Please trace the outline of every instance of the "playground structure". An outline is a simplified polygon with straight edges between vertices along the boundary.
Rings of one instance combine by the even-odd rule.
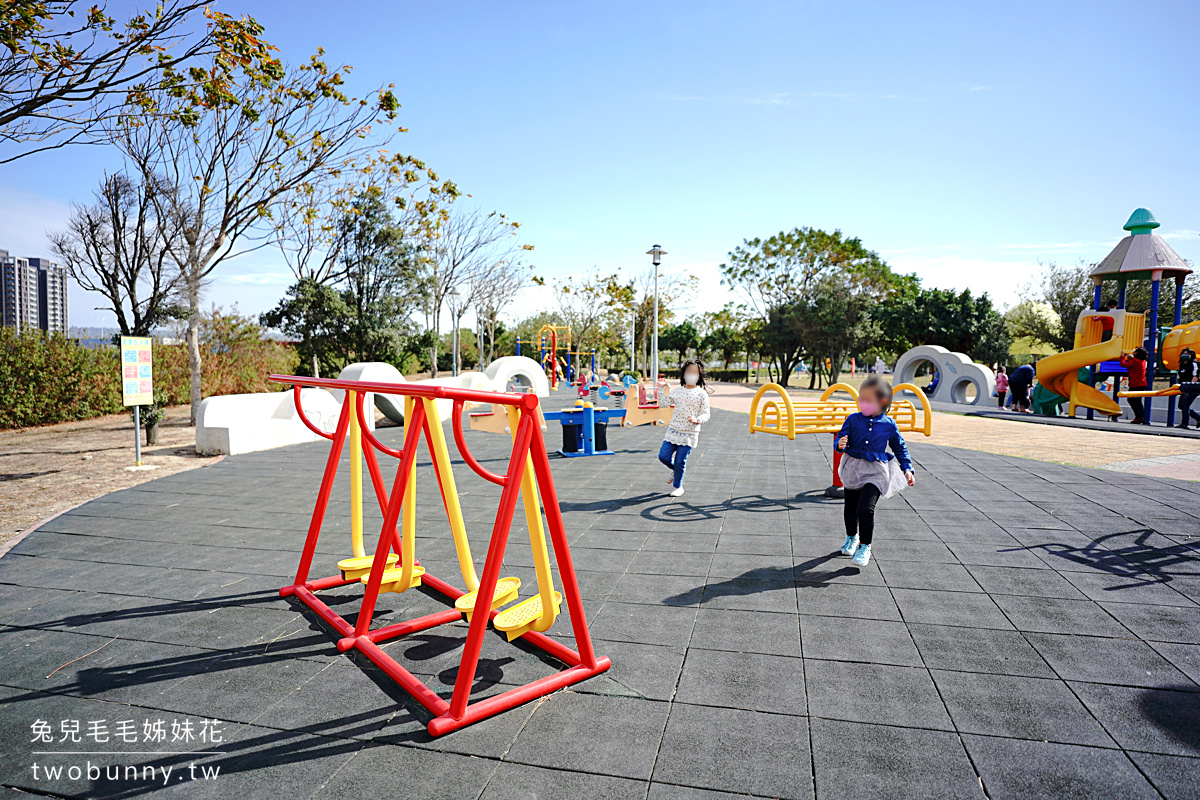
[[[1185,341],[1195,342],[1198,334],[1187,332],[1200,323],[1181,324],[1184,280],[1193,270],[1164,239],[1152,232],[1161,225],[1148,209],[1137,208],[1122,228],[1130,233],[1089,273],[1094,285],[1093,307],[1080,315],[1076,325],[1075,348],[1064,353],[1044,358],[1037,365],[1038,380],[1045,388],[1038,406],[1046,413],[1055,413],[1063,401],[1069,403],[1069,414],[1073,416],[1077,407],[1087,408],[1089,420],[1096,411],[1115,416],[1121,412],[1117,397],[1145,396],[1145,423],[1150,424],[1152,397],[1168,396],[1167,425],[1174,425],[1176,390],[1153,391],[1153,380],[1157,377],[1171,378],[1178,367],[1178,355]],[[1152,387],[1144,392],[1120,392],[1115,386],[1112,399],[1093,387],[1098,374],[1121,375],[1125,370],[1103,363],[1137,347],[1144,346],[1148,353],[1147,378]],[[1151,297],[1147,315],[1126,313],[1127,287],[1129,280],[1151,280]],[[1158,315],[1162,280],[1174,278],[1175,292],[1172,328],[1160,329]],[[1103,282],[1116,279],[1118,292],[1115,311],[1103,310]],[[1105,331],[1112,329],[1111,339],[1104,339]],[[1080,371],[1085,369],[1086,376],[1081,382]],[[1035,402],[1039,401],[1039,392],[1035,392]]]
[[[923,345],[908,350],[898,359],[893,372],[895,380],[902,384],[912,384],[921,365],[927,363],[932,364],[937,373],[937,382],[932,391],[928,392],[929,399],[941,402],[975,405],[986,403],[995,394],[995,374],[989,367],[973,361],[966,355],[935,345]],[[974,399],[969,399],[968,391],[971,387],[975,390]]]
[[[338,651],[358,650],[434,716],[427,726],[431,735],[440,736],[608,670],[611,661],[594,653],[545,446],[537,432],[539,399],[535,393],[502,393],[432,385],[322,379],[275,375],[270,380],[291,386],[298,416],[313,433],[332,442],[294,583],[280,588],[280,596],[297,598],[340,634]],[[431,457],[466,590],[461,590],[425,571],[415,554],[417,447],[423,435]],[[469,629],[449,703],[440,697],[379,647],[382,642],[458,621],[465,616]],[[567,665],[565,670],[472,703],[470,697],[488,623],[512,641],[519,638]],[[437,401],[450,402],[453,437],[464,463],[479,476],[502,487],[481,579],[477,576],[442,426],[438,422]],[[311,580],[309,574],[344,446],[350,448],[351,556],[338,562],[339,575]],[[467,402],[487,404],[506,411],[513,444],[506,474],[495,474],[482,467],[466,447],[460,421]],[[451,609],[374,629],[371,625],[380,592],[403,592],[420,586],[435,590],[454,604]],[[538,587],[537,595],[512,605],[519,595],[520,578],[499,577],[518,497],[523,501]],[[366,425],[365,400],[370,393],[402,398],[406,422],[402,450],[382,445]],[[301,387],[318,387],[347,393],[333,433],[314,427],[303,413]],[[368,556],[363,545],[363,457],[384,520],[375,552]],[[355,583],[366,585],[354,625],[337,613],[318,596],[319,591]],[[545,635],[556,619],[565,595],[577,651]],[[390,494],[385,486],[376,450],[400,461]],[[562,585],[562,594],[554,588],[543,522],[543,511]],[[488,598],[488,613],[476,613],[478,597]]]
[[[196,452],[203,455],[231,455],[268,449],[281,446],[315,441],[319,438],[311,430],[314,425],[326,432],[334,430],[341,410],[337,399],[325,390],[312,388],[303,390],[297,403],[285,393],[278,392],[211,396],[203,400],[198,409],[196,431]],[[300,421],[302,416],[313,424]]]
[[[561,326],[550,324],[545,324],[539,329],[538,338],[540,353],[540,363],[548,377],[550,388],[557,388],[560,371],[558,350],[561,346],[568,355],[571,345],[571,330],[569,325]]]
[[[615,454],[607,446],[607,423],[616,422],[622,427],[634,427],[647,424],[661,426],[667,425],[673,413],[672,407],[658,404],[664,387],[647,387],[628,378],[623,389],[610,388],[606,382],[601,382],[598,391],[604,393],[604,397],[614,399],[623,397],[626,401],[622,407],[597,406],[595,402],[581,398],[575,401],[573,406],[556,411],[544,412],[538,408],[542,432],[546,430],[546,421],[559,421],[563,427],[563,447],[557,452],[564,457],[578,457]],[[492,433],[510,433],[510,427],[505,419],[491,412],[472,412],[470,414],[470,430]],[[468,411],[475,404],[467,403]]]
[[[1035,391],[1034,406],[1039,413],[1056,412],[1063,402],[1068,402],[1068,416],[1074,416],[1077,407],[1084,407],[1109,416],[1122,414],[1121,409],[1115,398],[1110,398],[1089,383],[1089,372],[1095,364],[1119,359],[1122,353],[1131,351],[1142,344],[1144,332],[1144,314],[1129,314],[1123,310],[1101,312],[1085,310],[1077,319],[1073,349],[1059,354],[1044,357],[1036,364],[1039,386]],[[1111,338],[1103,338],[1106,331],[1111,331]]]
[[[794,401],[780,384],[768,383],[759,388],[752,399],[750,410],[749,433],[766,433],[785,436],[790,440],[801,434],[837,434],[848,416],[857,412],[857,389],[847,384],[837,383],[828,387],[816,401]],[[887,414],[902,432],[919,432],[928,437],[932,435],[932,410],[928,398],[920,388],[910,382],[893,386],[893,399]],[[832,483],[825,491],[826,497],[841,498],[845,492],[838,472],[842,456],[835,448],[832,463]],[[832,399],[833,395],[840,391],[850,395],[850,400]],[[902,393],[912,393],[920,405],[920,413],[915,402],[907,397],[901,397]]]

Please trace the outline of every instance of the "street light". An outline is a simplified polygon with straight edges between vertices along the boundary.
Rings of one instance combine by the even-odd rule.
[[[458,327],[457,302],[461,296],[456,286],[450,290],[448,294],[448,299],[452,316],[453,331],[452,334],[452,376],[458,377],[458,338],[459,334]]]
[[[654,303],[653,326],[653,337],[652,380],[656,386],[659,374],[658,353],[659,307],[658,285],[659,269],[662,256],[666,254],[659,244],[654,244],[647,254],[652,256],[654,268]]]

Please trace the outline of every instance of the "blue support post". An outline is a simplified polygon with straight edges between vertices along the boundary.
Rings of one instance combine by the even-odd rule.
[[[1102,310],[1102,286],[1101,279],[1097,278],[1094,289],[1093,306],[1093,310],[1098,311]],[[1095,386],[1095,365],[1089,366],[1088,380],[1088,384],[1093,387]],[[1086,419],[1090,421],[1094,419],[1094,410],[1089,407],[1086,411]]]
[[[1123,280],[1119,280],[1118,303],[1118,308],[1125,311],[1126,303],[1127,281]]]
[[[1184,282],[1184,276],[1177,276],[1175,279],[1176,284],[1175,289],[1175,300],[1173,312],[1173,326],[1177,326],[1181,324],[1182,309]],[[1176,396],[1170,396],[1168,400],[1167,423],[1168,427],[1175,426]],[[1178,376],[1173,374],[1172,383],[1178,383]]]
[[[521,341],[520,337],[517,337],[516,342],[516,355],[521,356]]]
[[[1149,330],[1147,340],[1147,377],[1148,389],[1152,391],[1154,387],[1153,382],[1157,368],[1158,332],[1158,310],[1160,298],[1161,271],[1155,271],[1152,275],[1152,282]],[[1153,398],[1148,396],[1145,400],[1145,415],[1144,424],[1150,425],[1152,404]]]

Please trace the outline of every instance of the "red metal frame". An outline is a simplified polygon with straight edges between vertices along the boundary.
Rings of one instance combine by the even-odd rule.
[[[594,653],[544,441],[538,433],[537,396],[530,394],[488,392],[418,384],[398,384],[271,375],[271,381],[293,385],[298,414],[308,427],[332,443],[294,584],[280,588],[280,596],[299,599],[339,634],[338,650],[359,650],[434,716],[428,725],[429,734],[439,736],[606,671],[612,662]],[[452,431],[457,450],[474,473],[503,487],[477,596],[484,599],[494,595],[518,498],[527,458],[531,459],[578,651],[531,630],[519,638],[568,665],[565,670],[511,690],[473,703],[468,702],[488,624],[502,609],[473,614],[450,703],[443,700],[379,647],[381,642],[456,621],[463,616],[453,608],[371,631],[370,627],[387,557],[393,551],[402,558],[397,524],[421,433],[432,448],[428,426],[439,421],[427,419],[423,402],[413,403],[402,450],[387,448],[369,433],[364,414],[364,393],[373,392],[427,399],[447,399],[454,402]],[[385,518],[355,627],[316,596],[320,590],[352,583],[337,576],[312,580],[308,577],[352,413],[356,413],[371,480]],[[465,401],[516,407],[520,413],[507,473],[501,476],[484,469],[467,449],[462,430],[462,409]],[[308,421],[298,400],[303,386],[356,391],[357,403],[344,402],[335,433],[323,433]],[[376,456],[376,449],[401,460],[388,499]],[[425,572],[421,582],[453,602],[465,592]],[[437,478],[445,501],[445,492],[440,473]]]

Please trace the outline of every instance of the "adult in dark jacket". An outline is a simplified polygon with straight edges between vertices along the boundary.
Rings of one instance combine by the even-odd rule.
[[[1189,417],[1194,420],[1200,425],[1200,414],[1191,410],[1192,404],[1200,394],[1200,383],[1196,382],[1198,373],[1194,350],[1185,347],[1180,354],[1179,361],[1180,365],[1179,372],[1180,404],[1181,419],[1176,427],[1184,429],[1188,428]]]
[[[1029,412],[1030,404],[1029,394],[1036,374],[1033,365],[1026,364],[1016,368],[1009,374],[1008,385],[1012,395],[1012,409],[1018,411]]]

